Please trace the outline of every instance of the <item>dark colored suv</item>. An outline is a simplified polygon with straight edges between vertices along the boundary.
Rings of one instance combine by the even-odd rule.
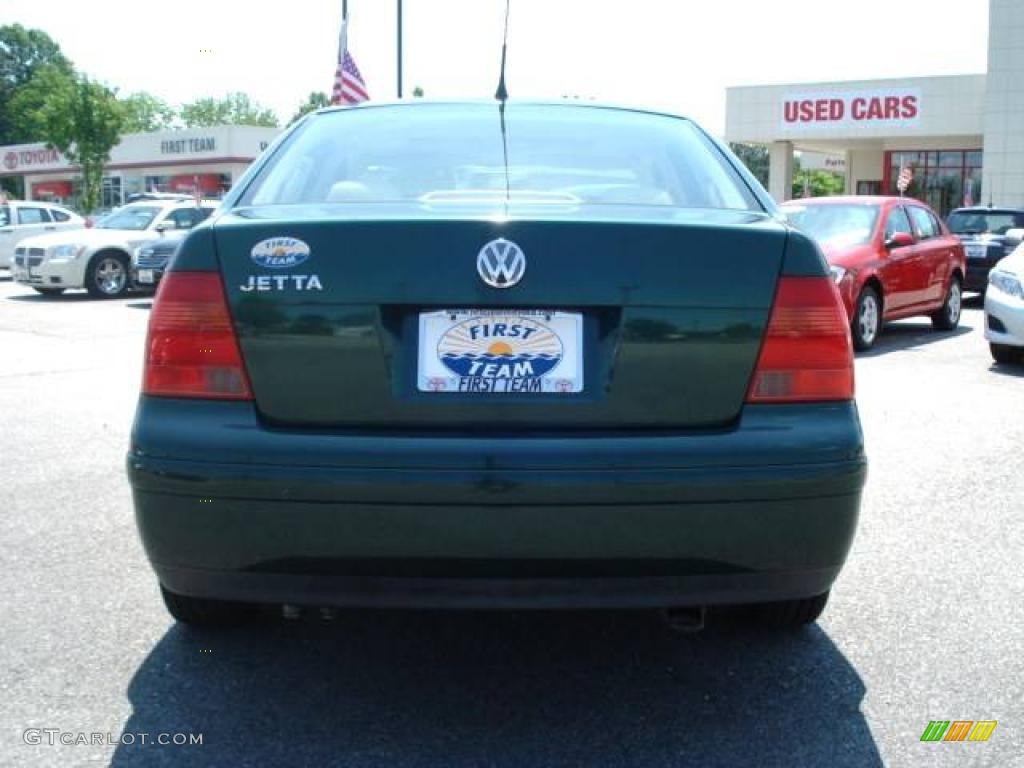
[[[1024,228],[1024,209],[983,207],[956,208],[948,215],[947,224],[951,232],[959,237],[964,245],[968,267],[963,290],[985,293],[989,272],[996,263],[1009,254],[1021,243],[1021,239],[1012,235],[1011,230]]]

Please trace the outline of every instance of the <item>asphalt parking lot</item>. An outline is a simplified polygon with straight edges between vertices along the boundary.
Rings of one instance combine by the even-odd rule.
[[[958,333],[936,335],[924,319],[891,325],[875,350],[857,360],[858,392],[871,466],[858,540],[819,625],[794,635],[764,635],[725,617],[697,635],[673,635],[654,614],[625,612],[519,613],[352,612],[333,621],[272,624],[219,634],[182,630],[166,615],[134,529],[123,460],[141,371],[141,347],[151,299],[141,296],[101,303],[78,293],[48,300],[0,277],[0,543],[0,766],[328,766],[873,766],[1024,766],[1024,567],[1024,369],[993,366],[981,334],[981,310],[969,304]],[[922,743],[918,740],[930,720],[998,720],[986,743]],[[135,744],[26,745],[23,732],[31,728],[131,736]],[[202,734],[202,746],[141,744],[162,734]]]

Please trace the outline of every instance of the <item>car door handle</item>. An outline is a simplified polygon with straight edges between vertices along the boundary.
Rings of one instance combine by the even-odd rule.
[[[13,230],[12,228],[3,228],[5,229],[0,229],[0,234],[10,234],[14,231]]]
[[[44,230],[49,231],[53,231],[57,229],[58,228],[54,225],[47,225],[49,226],[44,226]]]

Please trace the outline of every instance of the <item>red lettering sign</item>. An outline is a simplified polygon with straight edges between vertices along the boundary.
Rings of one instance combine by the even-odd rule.
[[[917,97],[908,95],[902,98],[902,106],[903,110],[902,115],[904,119],[912,119],[916,118],[918,114]]]
[[[836,123],[850,121],[858,123],[904,121],[915,120],[919,115],[919,96],[915,93],[890,93],[874,91],[862,91],[843,94],[786,98],[783,102],[783,122],[790,125]]]
[[[55,149],[44,148],[18,151],[9,151],[4,155],[3,164],[9,170],[14,170],[20,166],[47,165],[60,163],[62,159],[60,153]]]
[[[817,122],[838,121],[843,119],[845,114],[845,103],[840,99],[823,99],[813,100],[785,101],[784,106],[784,118],[787,123],[806,122]]]

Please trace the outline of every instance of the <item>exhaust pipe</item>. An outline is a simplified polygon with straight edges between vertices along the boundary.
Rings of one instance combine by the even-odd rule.
[[[662,616],[669,628],[675,632],[686,634],[693,634],[701,631],[705,628],[706,606],[697,606],[695,607],[675,607],[663,609]]]

